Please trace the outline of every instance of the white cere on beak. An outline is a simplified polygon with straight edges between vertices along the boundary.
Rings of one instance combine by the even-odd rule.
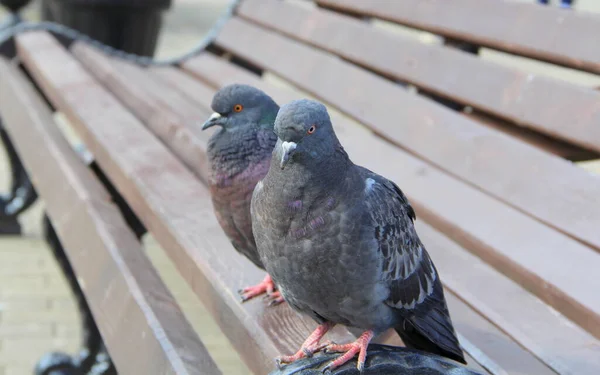
[[[223,116],[219,113],[215,112],[209,117],[209,120],[214,120],[219,118]]]
[[[282,170],[283,169],[289,160],[292,152],[296,149],[297,145],[295,142],[291,142],[285,141],[281,143],[282,152],[283,150],[282,155],[280,166]]]
[[[295,150],[297,146],[298,145],[294,142],[289,142],[285,141],[283,142],[282,142],[281,146],[284,153],[285,154],[287,154]]]

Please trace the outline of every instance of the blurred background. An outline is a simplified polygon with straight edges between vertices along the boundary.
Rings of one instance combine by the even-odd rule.
[[[79,348],[81,336],[78,313],[69,289],[42,237],[41,226],[42,203],[38,200],[34,207],[20,217],[25,233],[23,237],[0,237],[0,375],[18,375],[29,374],[42,355],[52,350],[58,350],[73,353]],[[229,374],[246,374],[250,373],[223,336],[210,316],[151,237],[147,235],[146,246],[152,260],[182,306],[184,311],[224,373]],[[172,57],[184,53],[198,43],[226,8],[230,0],[173,0],[170,7],[164,13],[163,25],[157,39],[155,56],[161,58]],[[489,50],[483,49],[480,54],[485,59],[490,59],[503,64],[518,66],[589,86],[600,86],[600,78],[587,74]],[[41,1],[32,1],[23,13],[24,18],[34,21],[40,20],[42,12]],[[10,172],[6,164],[4,154],[0,150],[0,192],[8,189]],[[574,4],[577,9],[600,13],[600,0],[579,0]],[[580,166],[600,173],[597,162]],[[414,36],[425,40],[430,37],[425,32]],[[549,6],[559,6],[560,1],[551,1]],[[7,14],[0,9],[0,20]],[[537,0],[514,0],[525,2],[534,2]]]

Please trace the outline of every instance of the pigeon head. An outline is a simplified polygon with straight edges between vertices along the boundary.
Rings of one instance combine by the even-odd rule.
[[[240,84],[233,84],[224,87],[217,92],[214,96],[211,106],[214,112],[202,126],[202,130],[210,128],[214,126],[221,126],[223,131],[235,131],[253,124],[259,125],[272,126],[279,107],[266,93],[252,86]]]
[[[290,102],[280,108],[275,121],[275,132],[279,138],[278,147],[275,151],[280,158],[280,166],[283,170],[288,163],[297,162],[308,162],[314,165],[318,165],[320,161],[327,159],[336,152],[339,143],[333,129],[329,115],[325,106],[317,101],[303,99]]]

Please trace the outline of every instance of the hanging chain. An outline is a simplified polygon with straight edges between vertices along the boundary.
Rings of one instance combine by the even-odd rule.
[[[52,33],[57,34],[75,41],[81,41],[86,43],[109,55],[118,57],[136,64],[146,66],[161,66],[177,64],[194,56],[208,47],[215,39],[228,20],[233,16],[238,4],[242,0],[232,0],[225,13],[221,15],[203,39],[189,51],[179,56],[165,59],[158,59],[150,57],[133,54],[115,48],[98,41],[76,30],[58,23],[44,21],[42,22],[20,22],[15,25],[0,30],[0,46],[18,34],[34,31],[48,31]]]

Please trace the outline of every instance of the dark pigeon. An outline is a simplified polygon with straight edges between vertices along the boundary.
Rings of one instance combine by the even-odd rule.
[[[329,365],[330,369],[338,367],[359,353],[358,368],[363,369],[368,344],[373,337],[391,327],[395,328],[407,347],[435,353],[465,364],[464,358],[450,318],[439,276],[414,227],[415,213],[404,194],[393,182],[362,167],[353,164],[335,134],[325,106],[312,100],[298,100],[282,106],[274,125],[278,140],[268,174],[256,187],[251,206],[254,233],[262,261],[284,298],[293,308],[310,316],[320,324],[295,355],[280,357],[279,362],[289,363],[324,348],[318,343],[323,335],[336,324],[365,329],[364,333],[353,343],[344,345],[326,344],[325,350],[345,353]]]
[[[202,127],[203,130],[216,126],[221,126],[211,137],[208,143],[207,154],[210,166],[209,186],[215,213],[219,223],[237,251],[243,254],[259,268],[265,269],[258,254],[252,230],[250,211],[251,196],[256,184],[264,177],[269,168],[272,151],[277,139],[273,129],[275,117],[279,109],[278,105],[263,91],[248,85],[234,84],[223,88],[215,94],[211,106],[214,112]],[[241,290],[243,301],[264,293],[268,294],[273,304],[283,301],[278,291],[274,291],[275,287],[268,274],[261,283]]]

